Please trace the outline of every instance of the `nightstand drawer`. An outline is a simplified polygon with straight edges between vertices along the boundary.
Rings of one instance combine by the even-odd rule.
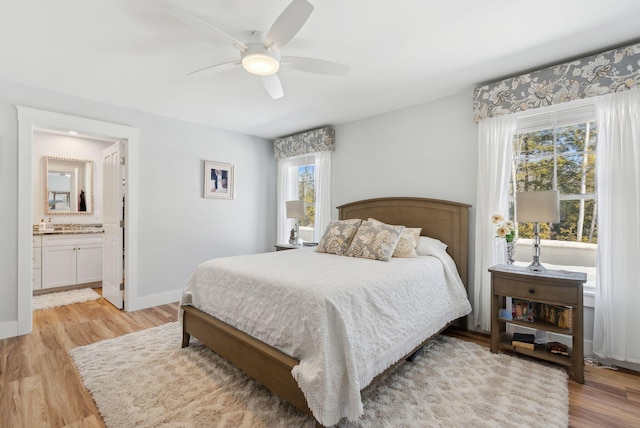
[[[578,287],[574,286],[570,286],[546,284],[541,284],[536,281],[529,281],[525,278],[519,278],[517,282],[509,278],[500,277],[496,275],[493,279],[493,290],[495,294],[505,295],[516,298],[554,303],[565,305],[578,305]]]

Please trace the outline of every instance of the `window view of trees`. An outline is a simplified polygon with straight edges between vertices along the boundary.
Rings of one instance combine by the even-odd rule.
[[[558,189],[560,196],[560,224],[541,224],[540,238],[545,239],[597,243],[597,229],[596,225],[597,215],[595,171],[597,132],[594,122],[562,127],[517,135],[514,139],[511,196],[518,192]],[[531,239],[533,224],[518,224],[518,236]]]
[[[313,228],[315,223],[315,169],[314,165],[306,165],[298,167],[298,180],[299,198],[305,202],[306,217],[299,219],[299,225]]]

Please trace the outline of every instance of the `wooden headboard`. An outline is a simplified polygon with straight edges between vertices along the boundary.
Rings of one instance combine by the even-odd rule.
[[[447,251],[456,263],[461,279],[467,288],[468,250],[468,209],[470,205],[454,202],[432,199],[408,197],[389,197],[364,200],[338,206],[340,220],[357,218],[366,220],[371,217],[388,224],[404,225],[410,227],[422,228],[421,235],[438,239],[448,245]]]

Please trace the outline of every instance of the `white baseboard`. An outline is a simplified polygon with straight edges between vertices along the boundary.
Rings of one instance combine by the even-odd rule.
[[[601,358],[594,354],[593,349],[593,342],[585,340],[584,345],[584,356],[593,355],[601,362],[614,366],[619,367],[638,372],[640,373],[640,364],[624,361],[620,361],[612,359]]]
[[[134,298],[127,302],[125,302],[125,311],[134,311],[176,302],[180,301],[183,291],[182,289],[172,291]]]
[[[593,355],[593,341],[589,340],[584,340],[584,354],[585,356],[589,355]]]
[[[0,339],[3,339],[18,336],[18,325],[17,321],[11,321],[7,322],[4,322],[0,323]]]

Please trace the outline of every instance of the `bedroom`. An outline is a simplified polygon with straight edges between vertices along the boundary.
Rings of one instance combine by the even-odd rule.
[[[131,303],[133,309],[177,301],[186,278],[199,262],[221,256],[270,251],[275,241],[276,181],[271,139],[310,128],[308,124],[295,125],[281,133],[256,138],[255,133],[225,131],[223,126],[216,127],[194,124],[108,103],[65,94],[66,81],[61,80],[55,89],[43,89],[34,84],[22,83],[16,73],[11,79],[5,76],[0,84],[2,96],[0,123],[2,130],[2,193],[8,203],[4,205],[1,255],[3,278],[0,293],[0,321],[3,333],[15,331],[18,320],[18,221],[16,207],[19,203],[17,125],[14,104],[138,127],[141,135],[138,151],[138,287]],[[404,195],[421,196],[458,201],[476,205],[477,127],[471,119],[471,85],[409,107],[389,102],[388,112],[367,118],[336,123],[337,145],[333,160],[333,205],[371,197]],[[624,23],[616,26],[620,34],[601,27],[593,28],[555,45],[551,40],[536,47],[538,53],[547,50],[554,55],[517,68],[515,64],[532,53],[524,47],[507,58],[487,58],[499,68],[481,81],[492,80],[628,43],[638,38],[635,26],[621,17],[630,15],[631,3],[623,3],[628,8],[617,17]],[[206,159],[234,163],[237,176],[237,197],[232,201],[212,201],[201,198],[201,161]],[[28,62],[23,66],[25,77],[35,68],[47,69],[44,65],[32,66]],[[3,44],[2,52],[9,52],[10,48]],[[11,37],[5,37],[3,43],[9,44]],[[471,222],[471,248],[474,234]],[[361,160],[354,166],[354,157]],[[470,266],[475,261],[471,253]],[[168,270],[157,266],[172,266]]]

